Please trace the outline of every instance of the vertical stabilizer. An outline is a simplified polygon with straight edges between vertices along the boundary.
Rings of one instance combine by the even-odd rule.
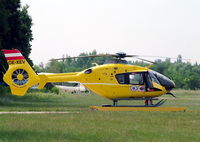
[[[6,59],[9,66],[9,67],[3,78],[4,80],[10,87],[12,94],[17,95],[23,96],[30,87],[38,83],[40,79],[39,78],[38,76],[31,67],[23,56],[19,50],[13,49],[11,50],[2,50],[2,51],[4,54]]]

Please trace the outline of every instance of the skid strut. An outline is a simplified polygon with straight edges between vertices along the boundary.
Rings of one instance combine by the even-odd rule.
[[[118,100],[113,100],[113,106],[117,106]]]

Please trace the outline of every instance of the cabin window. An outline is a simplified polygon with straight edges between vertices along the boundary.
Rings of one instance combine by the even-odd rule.
[[[129,84],[139,85],[143,85],[144,83],[143,78],[143,74],[141,73],[132,73],[130,74],[129,75]]]
[[[143,74],[144,73],[125,73],[121,74],[118,74],[117,73],[116,78],[119,84],[127,84],[140,85],[144,85]]]
[[[116,77],[119,84],[128,84],[127,75],[125,74],[117,74]]]

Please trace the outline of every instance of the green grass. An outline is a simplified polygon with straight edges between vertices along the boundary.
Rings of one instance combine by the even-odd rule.
[[[111,104],[112,102],[103,98],[94,95],[76,94],[77,95],[63,94],[57,95],[48,93],[36,92],[30,93],[23,97],[13,96],[0,96],[0,111],[68,111],[72,113],[66,114],[0,114],[0,141],[4,142],[7,141],[48,141],[87,142],[132,142],[136,141],[143,142],[189,142],[200,142],[200,91],[190,91],[178,90],[173,93],[177,95],[177,99],[166,96],[169,99],[164,106],[179,106],[188,108],[186,112],[109,112],[93,111],[89,110],[88,106],[92,105]],[[130,104],[134,102],[128,101],[129,102],[122,101],[121,105],[126,103]],[[80,112],[78,113],[74,113],[72,112]]]

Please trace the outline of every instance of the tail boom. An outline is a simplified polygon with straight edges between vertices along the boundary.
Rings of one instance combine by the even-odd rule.
[[[50,82],[54,83],[59,82],[67,82],[74,81],[78,81],[78,73],[61,73],[59,74],[43,74],[39,75],[39,77],[40,79],[38,88],[41,89],[45,86],[46,83],[50,83]]]

